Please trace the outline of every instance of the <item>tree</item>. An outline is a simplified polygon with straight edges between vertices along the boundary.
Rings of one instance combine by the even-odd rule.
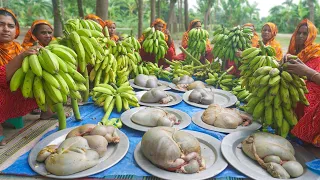
[[[108,0],[97,0],[96,3],[96,15],[103,19],[104,20],[108,19]]]
[[[84,18],[83,5],[83,4],[82,0],[77,0],[78,9],[79,17]]]
[[[171,30],[173,20],[174,10],[175,4],[177,0],[170,0],[170,6],[168,7],[170,7],[169,11],[168,24],[167,22],[168,26],[168,29]]]
[[[188,28],[189,20],[189,14],[188,9],[189,11],[188,4],[188,0],[184,0],[184,18],[185,22],[184,20],[185,24],[185,30],[189,29]]]
[[[150,5],[151,9],[150,14],[150,24],[152,24],[152,23],[155,19],[155,8],[156,10],[155,5],[156,4],[155,0],[150,0]]]
[[[63,34],[62,23],[61,10],[60,12],[61,8],[60,10],[61,4],[61,0],[52,0],[53,9],[54,21],[54,36],[57,37],[61,37]]]
[[[309,17],[310,21],[314,23],[314,8],[315,10],[314,6],[314,2],[315,4],[314,0],[308,0],[309,12],[310,13]]]
[[[157,17],[160,18],[161,14],[161,0],[158,0],[157,5]]]
[[[204,28],[207,29],[208,27],[208,23],[210,14],[214,1],[215,0],[208,0],[208,2],[205,15],[204,18]]]
[[[139,38],[142,34],[143,22],[143,0],[138,0],[138,36]]]

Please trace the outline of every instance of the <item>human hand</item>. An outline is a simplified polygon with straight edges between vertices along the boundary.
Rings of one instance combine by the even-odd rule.
[[[235,55],[237,55],[235,56],[239,58],[240,56],[241,58],[242,52],[241,50],[237,50]]]
[[[23,58],[24,57],[34,54],[37,54],[40,48],[43,48],[40,46],[37,45],[33,46],[29,48],[22,53],[23,54]]]
[[[164,32],[166,34],[169,36],[170,36],[170,33],[168,29],[165,29]]]
[[[288,62],[288,61],[298,59],[298,57],[294,55],[289,54],[285,54],[280,62],[280,64],[282,64]]]
[[[309,77],[313,75],[315,72],[316,71],[311,68],[310,68],[306,65],[299,59],[295,60],[289,60],[287,64],[287,70],[290,74],[291,73],[301,76],[305,76]]]

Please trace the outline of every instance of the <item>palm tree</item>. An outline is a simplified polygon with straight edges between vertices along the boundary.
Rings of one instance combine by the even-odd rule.
[[[174,10],[175,4],[177,0],[170,0],[169,12],[168,23],[168,29],[171,30],[173,19],[174,14]]]
[[[155,4],[156,4],[155,0],[150,0],[150,5],[151,9],[150,14],[150,25],[155,19]]]
[[[308,0],[309,11],[310,13],[309,17],[310,21],[314,23],[314,13],[315,7],[314,9],[315,0]]]
[[[157,17],[159,17],[160,19],[161,13],[161,0],[158,0],[157,5]]]
[[[208,27],[209,18],[212,7],[215,1],[216,0],[208,0],[208,1],[205,13],[204,20],[204,28],[207,29]]]
[[[96,15],[103,19],[104,20],[108,19],[108,0],[97,0],[96,3]]]
[[[52,0],[53,9],[54,19],[54,36],[57,37],[61,37],[63,33],[62,24],[61,9],[60,10],[61,4],[61,0]]]
[[[189,11],[188,4],[188,0],[184,0],[184,18],[185,22],[184,20],[185,24],[185,30],[189,29],[188,28],[189,18]]]
[[[84,18],[83,5],[83,4],[82,0],[77,0],[78,9],[79,17]]]

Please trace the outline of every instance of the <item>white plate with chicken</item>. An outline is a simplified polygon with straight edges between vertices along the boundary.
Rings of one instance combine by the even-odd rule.
[[[169,83],[165,81],[159,80],[158,79],[157,87],[155,87],[155,88],[163,90],[170,90],[171,88],[169,87]],[[131,86],[136,89],[145,90],[149,90],[153,88],[151,88],[140,86],[134,83],[134,79],[130,79],[129,81],[130,85]]]
[[[186,113],[177,109],[165,107],[138,107],[128,110],[123,113],[122,113],[120,118],[123,123],[124,124],[129,127],[133,129],[146,132],[147,131],[151,128],[153,127],[160,126],[164,126],[173,127],[177,129],[182,129],[188,126],[191,122],[191,117]]]
[[[233,105],[237,102],[237,97],[231,93],[230,92],[218,89],[208,88],[204,88],[202,89],[195,89],[188,91],[183,94],[183,99],[186,103],[196,107],[204,108],[208,108],[209,104],[217,104],[221,106],[222,107],[229,107]]]
[[[166,91],[158,89],[152,89],[148,91],[142,91],[136,92],[136,96],[140,105],[156,107],[165,107],[172,106],[178,104],[182,101],[182,97],[178,94],[171,92]]]
[[[208,109],[195,113],[192,117],[192,121],[197,125],[205,129],[211,130],[224,133],[230,133],[240,131],[251,131],[259,129],[262,125],[255,121],[252,121],[252,117],[248,114],[237,109],[233,108],[224,108],[218,105],[213,104],[208,107]]]
[[[59,179],[72,179],[86,177],[100,172],[109,168],[119,162],[126,154],[129,148],[129,141],[127,136],[122,132],[112,126],[108,126],[89,124],[81,126],[68,128],[54,133],[45,138],[36,144],[29,154],[28,161],[29,165],[34,171],[43,176]]]

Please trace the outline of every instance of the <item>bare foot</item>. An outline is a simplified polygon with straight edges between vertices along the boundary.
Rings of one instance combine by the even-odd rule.
[[[49,107],[48,110],[45,112],[41,111],[40,118],[41,120],[53,118],[56,114],[57,113],[53,113],[50,109]]]

